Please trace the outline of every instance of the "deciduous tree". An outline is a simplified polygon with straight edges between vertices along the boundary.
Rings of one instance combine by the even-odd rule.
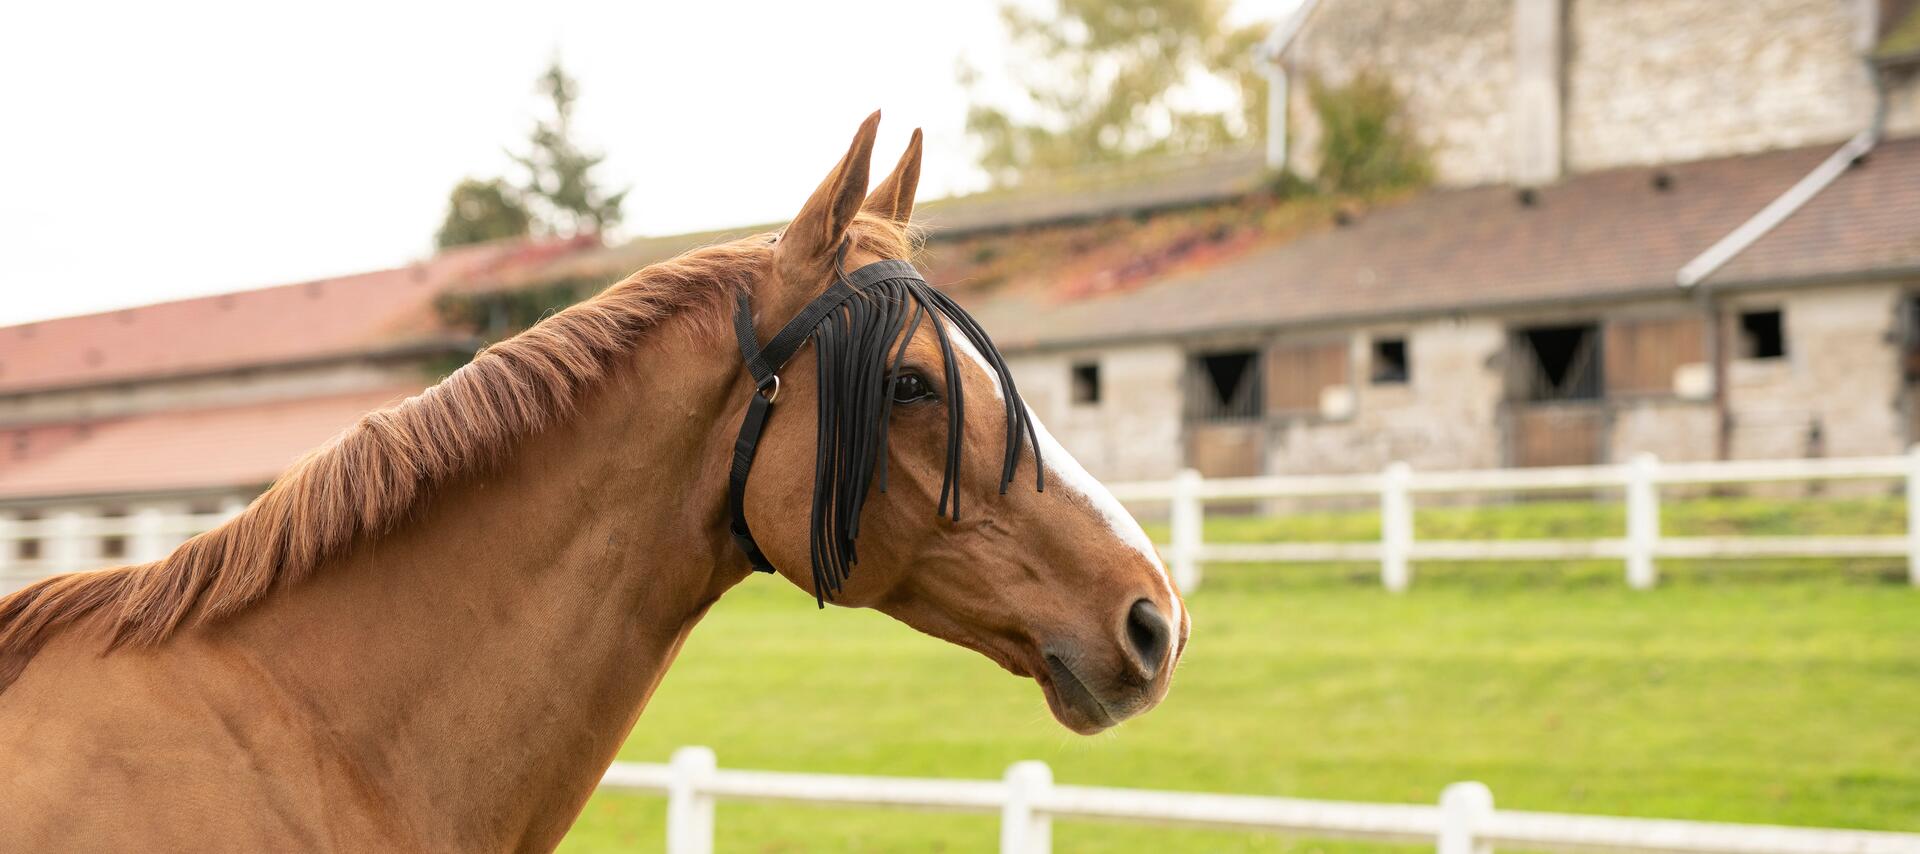
[[[979,70],[962,67],[961,80],[977,93],[968,118],[968,130],[981,147],[981,165],[1000,184],[1140,155],[1201,150],[1235,141],[1257,130],[1265,86],[1252,57],[1264,27],[1232,25],[1227,19],[1227,0],[1058,0],[1052,15],[1037,15],[1011,4],[1001,7],[1001,16],[1018,54],[1015,84],[1024,96],[1009,104],[979,100]]]
[[[516,192],[499,179],[483,180],[469,178],[460,182],[451,193],[445,219],[436,236],[436,245],[442,249],[457,246],[527,235],[531,226],[531,215],[519,201]]]

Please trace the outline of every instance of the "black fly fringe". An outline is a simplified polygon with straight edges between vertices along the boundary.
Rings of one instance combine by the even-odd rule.
[[[948,420],[947,449],[938,514],[958,523],[961,517],[959,480],[964,442],[964,394],[955,342],[948,337],[950,324],[986,361],[998,380],[1006,410],[1005,449],[999,491],[1005,495],[1025,443],[1034,443],[1036,490],[1045,490],[1036,432],[1006,364],[984,331],[958,304],[917,277],[898,277],[869,284],[826,317],[813,335],[818,371],[818,438],[811,524],[811,558],[814,587],[820,608],[840,590],[858,558],[856,547],[860,517],[871,483],[887,491],[887,436],[893,402],[892,387],[900,375],[908,343],[923,324],[931,324],[941,349]]]

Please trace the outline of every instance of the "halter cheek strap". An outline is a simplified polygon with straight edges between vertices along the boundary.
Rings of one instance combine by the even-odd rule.
[[[754,329],[750,299],[745,290],[738,295],[734,323],[739,346],[754,388],[736,440],[729,478],[730,534],[756,571],[774,573],[774,568],[754,541],[744,510],[745,487],[768,416],[779,391],[779,372],[830,315],[872,283],[899,278],[921,278],[912,264],[903,260],[880,260],[846,275],[841,264],[847,247],[842,246],[834,268],[841,273],[830,287],[787,323],[764,348],[760,346]]]

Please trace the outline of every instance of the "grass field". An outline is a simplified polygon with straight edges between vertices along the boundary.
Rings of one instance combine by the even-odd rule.
[[[1097,738],[1076,738],[1051,721],[1033,684],[870,612],[815,611],[810,600],[782,582],[758,576],[727,597],[698,629],[622,753],[630,761],[663,761],[680,744],[712,745],[724,767],[997,779],[1015,759],[1045,759],[1060,782],[1431,804],[1447,782],[1473,778],[1491,785],[1500,806],[1528,809],[1920,831],[1920,592],[1904,585],[1904,566],[1882,560],[1722,565],[1665,563],[1659,590],[1627,591],[1618,564],[1421,566],[1412,592],[1394,597],[1378,589],[1373,566],[1213,568],[1192,600],[1196,635],[1169,699],[1157,711]],[[720,851],[991,851],[994,817],[721,803],[717,836]],[[1719,499],[1668,504],[1662,521],[1669,533],[1892,533],[1901,530],[1904,508],[1897,500],[1865,498],[1797,502]],[[1054,831],[1061,851],[1374,851],[1374,845],[1062,821]],[[1573,502],[1422,512],[1420,536],[1578,536],[1618,531],[1620,513],[1609,506]],[[663,844],[661,798],[603,795],[591,801],[563,851],[655,851]],[[1358,539],[1373,536],[1369,513],[1209,520],[1210,539]]]

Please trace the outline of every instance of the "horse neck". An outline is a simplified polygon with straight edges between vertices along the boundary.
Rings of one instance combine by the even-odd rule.
[[[456,833],[448,847],[465,850],[551,845],[569,826],[693,626],[718,596],[747,573],[724,530],[725,471],[733,408],[747,391],[730,340],[657,327],[629,365],[589,398],[572,420],[524,443],[497,472],[454,486],[427,503],[416,521],[356,551],[211,635],[225,650],[249,656],[324,727],[343,767],[407,799],[384,804],[425,840]]]

